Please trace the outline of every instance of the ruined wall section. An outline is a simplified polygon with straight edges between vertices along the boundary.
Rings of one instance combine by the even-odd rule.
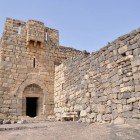
[[[28,22],[24,22],[17,20],[8,18],[5,23],[5,27],[2,38],[0,69],[0,119],[8,117],[15,119],[19,116],[26,115],[23,109],[26,102],[26,98],[23,98],[24,89],[31,84],[35,84],[41,87],[43,91],[43,100],[41,103],[41,109],[40,114],[46,117],[53,114],[54,106],[54,82],[55,62],[57,61],[59,64],[65,59],[72,56],[71,54],[77,55],[81,52],[73,50],[69,51],[69,55],[61,53],[59,46],[59,40],[58,31],[53,29],[46,29],[43,23],[38,21],[30,20]],[[48,36],[46,41],[46,35]],[[66,50],[68,49],[63,49]]]
[[[65,62],[59,66],[55,70],[55,83],[54,90],[55,88],[54,96],[55,106],[54,111],[58,120],[59,120],[66,116],[72,112],[77,112],[78,116],[82,122],[109,122],[114,121],[114,123],[122,123],[127,122],[132,120],[139,121],[140,117],[140,29],[137,30],[125,35],[110,43],[99,51],[92,54],[86,57],[81,56],[70,60]]]
[[[46,43],[50,45],[57,46],[59,46],[59,31],[51,28],[46,27]]]

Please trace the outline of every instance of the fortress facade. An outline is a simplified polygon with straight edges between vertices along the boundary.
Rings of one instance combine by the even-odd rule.
[[[120,37],[103,48],[96,52],[90,54],[85,51],[80,51],[72,48],[61,46],[59,44],[59,33],[57,30],[45,27],[44,23],[38,21],[32,20],[25,22],[13,19],[7,18],[5,24],[4,31],[0,41],[0,119],[4,119],[4,118],[17,120],[20,116],[41,117],[46,118],[51,115],[54,115],[57,120],[68,119],[78,119],[82,122],[109,122],[124,123],[132,120],[139,121],[140,117],[140,29],[135,30],[130,33]]]

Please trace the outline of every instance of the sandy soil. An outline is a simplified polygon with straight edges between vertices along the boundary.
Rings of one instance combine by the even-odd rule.
[[[12,124],[0,125],[0,140],[140,140],[140,125],[119,125],[103,124],[99,124],[97,123],[93,124],[89,124],[73,122],[45,122],[43,123],[38,123],[18,124]]]

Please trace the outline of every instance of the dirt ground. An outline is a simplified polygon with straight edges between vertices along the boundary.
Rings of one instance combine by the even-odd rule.
[[[19,124],[10,124],[0,125],[0,140],[140,140],[140,126],[139,124],[135,125],[128,125],[126,124],[122,125],[102,124],[97,123],[93,124],[80,123],[74,122],[45,122],[41,123],[37,123]]]

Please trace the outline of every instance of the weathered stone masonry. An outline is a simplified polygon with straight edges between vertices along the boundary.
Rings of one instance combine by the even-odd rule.
[[[18,119],[19,116],[33,115],[34,116],[42,116],[46,117],[54,114],[54,80],[55,66],[58,65],[68,58],[83,54],[82,52],[75,49],[64,47],[59,45],[59,35],[58,31],[44,26],[44,23],[38,21],[30,20],[26,22],[8,18],[7,17],[4,30],[3,35],[0,41],[0,119],[8,118],[13,119]],[[29,111],[35,104],[36,107],[32,115]],[[33,99],[34,105],[31,101]],[[29,101],[31,102],[27,103]]]
[[[140,28],[130,33],[120,37],[116,40],[110,43],[99,51],[86,56],[83,55],[78,57],[67,60],[60,65],[56,67],[55,72],[54,98],[55,106],[54,111],[58,120],[60,120],[73,112],[76,112],[81,122],[106,122],[123,123],[132,120],[139,122],[140,118]]]
[[[8,18],[6,20],[4,31],[0,43],[0,119],[12,119],[16,120],[23,116],[28,116],[33,117],[37,116],[44,119],[51,115],[55,115],[56,119],[59,120],[69,117],[76,117],[83,122],[108,122],[123,123],[131,120],[140,121],[140,28],[130,33],[125,35],[110,43],[99,51],[90,54],[72,48],[64,47],[59,45],[59,33],[57,30],[45,27],[44,23],[38,21],[32,20],[25,22]]]

